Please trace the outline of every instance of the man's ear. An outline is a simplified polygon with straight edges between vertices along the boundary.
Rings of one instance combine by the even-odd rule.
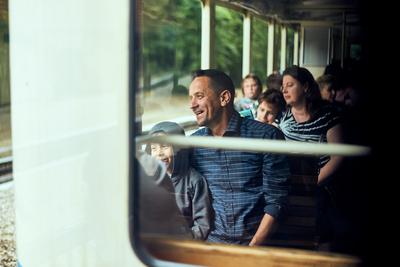
[[[232,96],[229,90],[223,90],[220,94],[220,102],[222,107],[225,107],[226,106],[231,102]]]

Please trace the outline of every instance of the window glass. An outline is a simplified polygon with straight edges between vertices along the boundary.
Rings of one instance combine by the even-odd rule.
[[[304,49],[304,65],[309,66],[324,66],[327,64],[328,46],[328,42],[327,42],[329,34],[329,28],[325,27],[310,27],[304,27],[305,44]]]
[[[308,249],[315,249],[316,228],[315,197],[319,158],[287,158],[278,153],[263,154],[259,151],[249,151],[245,148],[234,146],[245,141],[237,136],[251,139],[261,146],[266,145],[266,139],[281,137],[274,126],[263,126],[259,123],[240,118],[236,112],[231,115],[232,100],[225,90],[215,93],[218,89],[212,88],[222,84],[222,89],[232,90],[230,80],[216,70],[203,71],[203,76],[218,77],[218,81],[207,83],[207,79],[197,79],[192,87],[190,97],[188,90],[192,71],[201,68],[201,1],[187,0],[143,0],[141,5],[139,59],[139,75],[137,92],[136,120],[142,122],[143,132],[137,131],[135,153],[133,166],[134,174],[134,198],[139,203],[133,210],[133,219],[140,227],[134,235],[139,238],[146,251],[156,258],[181,261],[194,262],[200,260],[200,265],[210,265],[207,261],[180,253],[172,246],[190,244],[187,240],[208,241],[207,247],[220,243],[270,245]],[[241,13],[225,7],[215,6],[215,18],[211,18],[211,25],[215,26],[214,35],[210,37],[215,41],[213,67],[225,73],[232,79],[237,91],[242,79],[243,17]],[[265,82],[267,67],[268,39],[268,23],[260,19],[253,18],[252,29],[252,63],[251,70]],[[253,238],[259,226],[268,226],[271,218],[264,213],[279,217],[287,203],[289,214],[266,240]],[[179,144],[164,139],[163,135],[190,135],[197,126],[207,126],[195,134],[217,136],[227,133],[223,138],[210,138],[200,146],[197,141],[202,139],[186,138]],[[274,52],[273,70],[280,71],[281,26],[275,23],[273,48]],[[293,30],[288,28],[287,65],[293,65]],[[230,140],[228,135],[233,136],[227,148],[197,148],[217,143],[217,147]],[[228,120],[232,128],[218,128],[220,122],[223,127]],[[190,130],[184,122],[195,122]],[[247,101],[247,108],[253,108],[255,103]],[[194,223],[200,218],[209,223]],[[203,257],[218,255],[217,251]],[[288,116],[281,120],[287,124]],[[301,136],[305,142],[309,136]],[[319,139],[321,134],[313,134]],[[198,241],[199,249],[203,245]],[[164,241],[165,246],[158,246]],[[269,113],[279,114],[283,111]],[[186,121],[179,120],[188,117]]]
[[[142,42],[141,49],[142,53],[141,64],[140,86],[143,93],[141,97],[142,124],[144,130],[148,129],[150,125],[162,120],[166,120],[184,116],[193,115],[188,106],[187,95],[192,71],[200,67],[201,35],[201,6],[200,1],[185,0],[169,1],[161,1],[151,0],[149,1],[143,1],[142,28]]]

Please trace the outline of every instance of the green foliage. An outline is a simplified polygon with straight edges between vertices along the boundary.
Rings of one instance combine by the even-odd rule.
[[[201,5],[200,0],[143,0],[142,25],[142,64],[145,87],[150,84],[150,80],[167,74],[178,78],[188,74],[194,70],[200,68],[201,46]],[[236,86],[240,87],[242,75],[242,53],[243,19],[242,14],[224,7],[216,6],[215,48],[214,52],[216,67],[231,76]],[[267,47],[268,41],[267,22],[257,19],[253,19],[252,38],[252,72],[260,77],[263,82],[266,76],[267,66]],[[275,37],[278,46],[280,46],[280,38]],[[279,58],[276,53],[275,57],[279,63]]]
[[[190,0],[145,0],[143,4],[142,29],[142,60],[144,76],[159,76],[166,73],[173,73],[179,76],[183,73],[190,73],[191,71],[200,67],[201,29],[201,8],[200,1]]]
[[[264,84],[266,77],[267,70],[268,38],[268,25],[265,21],[254,18],[252,24],[252,67],[251,72],[258,76]]]
[[[274,32],[274,57],[273,70],[280,71],[280,67],[281,49],[281,26],[276,24],[275,23]]]
[[[216,6],[216,30],[215,47],[216,67],[230,75],[236,87],[239,87],[242,75],[241,73],[242,69],[242,51],[243,19],[241,14],[222,7]]]
[[[287,30],[287,39],[286,58],[286,67],[292,66],[293,65],[294,55],[294,32],[293,28],[288,27]]]
[[[9,54],[9,41],[8,37],[9,35],[8,26],[8,22],[1,20],[0,23],[0,106],[6,104],[10,104],[10,81],[9,77],[10,77]]]

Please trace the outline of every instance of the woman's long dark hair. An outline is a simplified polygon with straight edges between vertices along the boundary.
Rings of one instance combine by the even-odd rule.
[[[289,75],[298,81],[299,81],[302,86],[306,86],[308,89],[305,93],[306,110],[310,115],[312,119],[323,104],[318,84],[316,82],[312,74],[305,68],[294,65],[285,69],[282,76]]]

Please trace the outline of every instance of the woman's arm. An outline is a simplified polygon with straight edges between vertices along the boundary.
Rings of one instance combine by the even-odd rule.
[[[320,171],[318,178],[318,185],[319,185],[327,181],[328,178],[333,174],[334,174],[341,164],[343,160],[343,156],[331,156],[330,159]],[[342,127],[339,123],[327,131],[327,143],[342,143],[343,139],[342,132]]]

